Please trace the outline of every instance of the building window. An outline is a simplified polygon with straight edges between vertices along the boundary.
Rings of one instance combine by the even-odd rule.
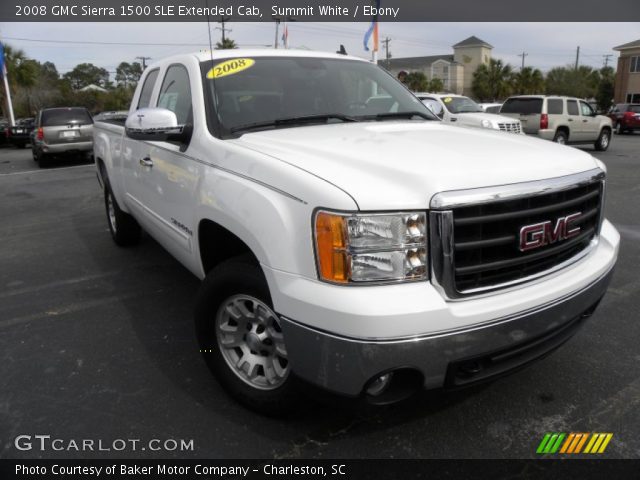
[[[636,56],[634,57],[630,57],[630,72],[633,73],[640,73],[640,56]]]
[[[640,93],[628,93],[626,97],[626,103],[640,103]]]

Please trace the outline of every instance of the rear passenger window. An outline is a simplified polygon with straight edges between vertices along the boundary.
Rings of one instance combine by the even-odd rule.
[[[563,114],[563,100],[561,99],[548,99],[547,102],[547,113],[550,114]]]
[[[150,102],[152,93],[159,72],[158,68],[148,73],[145,79],[140,95],[138,104],[137,109],[149,107]]]
[[[577,101],[573,100],[567,100],[567,109],[568,115],[575,115],[575,116],[579,115]]]
[[[156,106],[170,110],[176,114],[177,120],[179,125],[190,123],[192,114],[192,101],[188,73],[185,67],[181,65],[172,65],[167,70],[160,92]]]

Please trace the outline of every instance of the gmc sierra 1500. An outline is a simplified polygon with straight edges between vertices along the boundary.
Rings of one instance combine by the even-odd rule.
[[[343,55],[297,51],[223,50],[169,58],[149,66],[140,81],[126,120],[95,121],[95,158],[111,233],[118,246],[137,243],[141,226],[203,282],[195,304],[196,329],[204,358],[223,386],[244,404],[271,414],[287,411],[295,402],[303,380],[337,393],[379,403],[394,402],[422,388],[455,388],[494,378],[538,359],[567,340],[593,311],[606,290],[618,254],[619,234],[603,216],[605,168],[599,160],[579,150],[522,136],[478,129],[461,129],[443,124],[405,87],[380,68],[364,60]]]

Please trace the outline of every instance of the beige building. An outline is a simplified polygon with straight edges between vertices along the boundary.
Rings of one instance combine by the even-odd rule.
[[[614,50],[620,52],[618,60],[615,84],[614,103],[640,103],[640,39],[632,42],[615,47]]]
[[[438,78],[443,81],[445,91],[458,94],[470,95],[473,75],[479,65],[490,63],[492,46],[474,35],[452,46],[454,54],[432,56],[397,58],[390,59],[388,65],[386,60],[381,60],[377,63],[396,76],[412,72],[423,72],[428,79]]]

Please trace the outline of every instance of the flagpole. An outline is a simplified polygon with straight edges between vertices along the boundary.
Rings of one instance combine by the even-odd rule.
[[[8,81],[7,75],[6,66],[3,65],[3,70],[2,74],[4,86],[6,94],[8,110],[10,123],[10,126],[15,126],[15,121],[14,114],[11,97]]]

